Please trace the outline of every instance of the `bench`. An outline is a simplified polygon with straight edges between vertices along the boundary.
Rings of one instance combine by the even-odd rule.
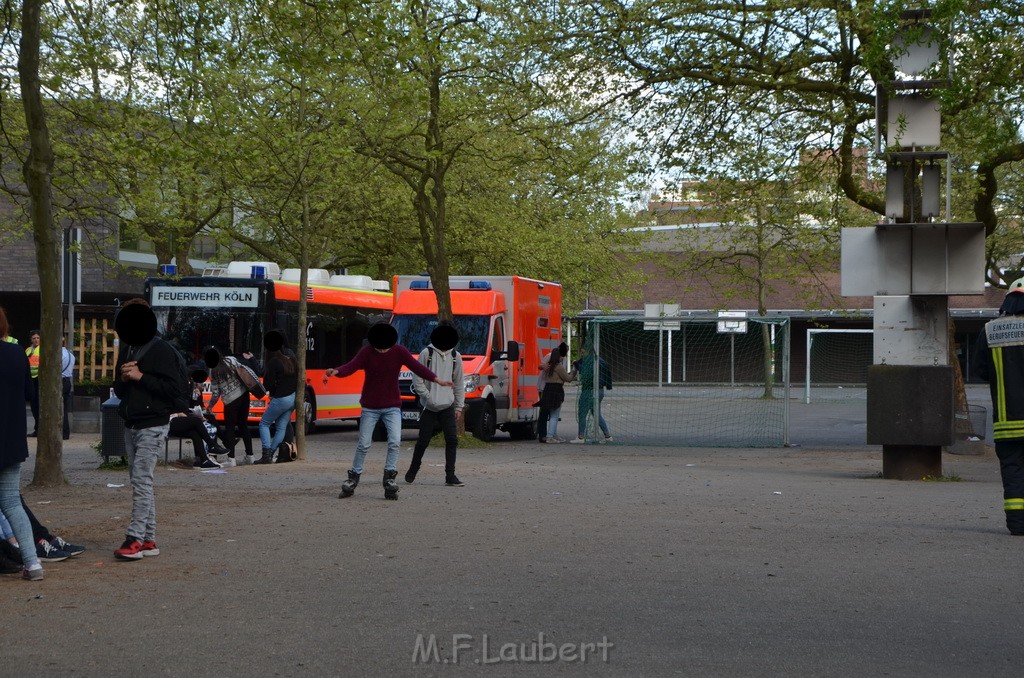
[[[190,437],[181,437],[168,434],[165,440],[165,465],[169,463],[169,446],[172,440],[176,440],[178,443],[178,461],[182,460],[183,456],[183,442],[192,442]],[[194,457],[194,450],[193,455]]]

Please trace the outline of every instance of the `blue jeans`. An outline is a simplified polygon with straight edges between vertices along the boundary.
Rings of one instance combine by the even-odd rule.
[[[22,506],[20,493],[21,463],[20,462],[0,470],[0,509],[10,524],[18,543],[24,567],[28,569],[35,569],[39,564],[30,521]]]
[[[552,438],[556,436],[558,423],[560,415],[561,405],[557,408],[549,410],[549,418],[547,428],[547,437]]]
[[[372,442],[372,435],[378,421],[383,421],[387,434],[387,454],[384,471],[396,471],[401,439],[401,409],[397,407],[379,409],[363,408],[360,420],[358,441],[353,463],[352,471],[358,474],[362,473],[365,458]]]
[[[261,444],[264,449],[274,450],[283,442],[291,413],[294,409],[296,394],[277,398],[271,398],[259,423],[259,431]],[[269,429],[273,423],[274,433],[272,438]]]

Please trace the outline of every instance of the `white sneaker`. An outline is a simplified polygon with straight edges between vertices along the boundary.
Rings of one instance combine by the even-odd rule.
[[[610,435],[608,435],[604,437],[604,441],[602,442],[608,443],[613,442],[613,437]]]
[[[571,444],[584,444],[585,440],[582,438],[577,437],[577,438],[569,440],[570,445]]]
[[[241,465],[252,465],[254,462],[254,454],[245,454],[241,461]]]
[[[236,462],[234,458],[228,457],[225,461],[221,462],[221,466],[224,468],[236,467]]]

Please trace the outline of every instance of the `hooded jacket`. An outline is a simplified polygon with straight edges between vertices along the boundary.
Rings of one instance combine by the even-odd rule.
[[[465,403],[464,374],[462,356],[454,349],[442,351],[430,344],[418,355],[418,361],[436,374],[441,380],[450,380],[455,384],[451,387],[441,386],[434,382],[427,382],[422,378],[414,374],[412,384],[414,393],[418,396],[421,404],[424,408],[435,412],[442,411],[454,405],[456,410],[463,410]]]
[[[129,429],[140,429],[167,425],[170,413],[177,411],[175,401],[181,394],[179,367],[179,358],[174,348],[163,339],[153,338],[144,346],[122,346],[115,368],[115,375],[120,375],[122,364],[137,359],[139,372],[144,376],[138,381],[123,381],[116,377],[112,388],[120,401],[118,411]]]

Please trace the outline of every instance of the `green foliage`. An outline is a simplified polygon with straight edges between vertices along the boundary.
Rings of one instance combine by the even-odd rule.
[[[516,274],[563,281],[568,311],[583,305],[588,294],[620,293],[640,280],[621,277],[639,240],[623,196],[637,193],[644,165],[621,120],[628,113],[607,96],[590,56],[565,52],[566,9],[543,3],[400,3],[378,0],[362,4],[188,0],[131,4],[103,1],[47,4],[43,79],[52,98],[48,111],[57,159],[54,176],[57,217],[110,225],[87,235],[110,245],[115,225],[122,241],[151,240],[160,263],[175,258],[184,274],[197,237],[219,241],[223,258],[254,255],[289,266],[344,267],[380,278],[420,270]],[[0,105],[12,159],[24,154],[25,136],[18,99],[5,90]],[[5,175],[9,188],[21,182]]]
[[[874,146],[875,91],[897,77],[894,62],[904,49],[893,43],[898,30],[911,42],[923,38],[921,26],[908,25],[901,15],[910,8],[903,2],[808,4],[697,3],[686,0],[649,0],[624,4],[602,0],[574,9],[573,26],[590,25],[588,32],[567,30],[566,50],[582,51],[614,75],[608,80],[624,83],[622,95],[634,107],[640,138],[659,151],[663,167],[687,178],[737,171],[731,160],[754,139],[764,139],[764,147],[796,157],[810,148],[830,153],[838,164],[824,195],[837,196],[876,215],[884,215],[881,181],[883,167],[864,153]],[[940,62],[921,76],[950,79],[939,95],[943,124],[943,147],[954,152],[954,212],[950,219],[984,222],[991,237],[1005,224],[1003,238],[1019,231],[1019,210],[1006,208],[1017,166],[1024,158],[1024,144],[1020,132],[1024,53],[1019,49],[1024,33],[1018,7],[1012,3],[969,4],[960,0],[941,0],[928,5]],[[995,257],[1015,250],[1016,244],[1000,243],[989,250]]]

